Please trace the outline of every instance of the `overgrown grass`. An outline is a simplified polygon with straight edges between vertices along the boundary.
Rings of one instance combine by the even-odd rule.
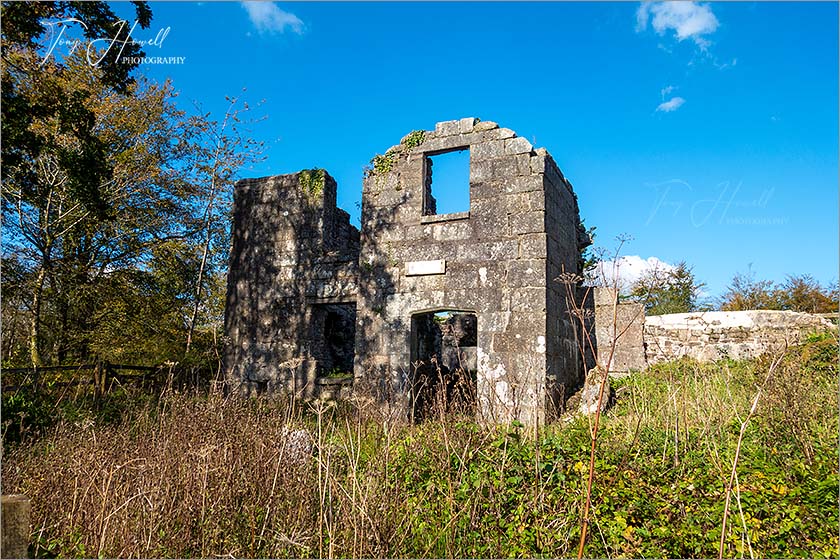
[[[241,557],[564,557],[575,556],[588,466],[590,428],[586,418],[566,419],[543,429],[536,438],[526,437],[519,426],[488,428],[456,416],[414,425],[391,422],[372,410],[260,400],[243,401],[171,393],[129,409],[111,423],[81,417],[63,421],[42,436],[4,450],[3,492],[22,492],[33,498],[33,553],[40,556]],[[599,439],[587,556],[628,557],[717,557],[725,494],[741,423],[768,368],[768,360],[701,365],[688,360],[659,366],[617,382],[618,404],[604,416]],[[724,551],[730,557],[838,557],[837,394],[837,342],[825,336],[790,350],[765,389],[743,440]],[[312,451],[301,453],[300,434],[289,428],[306,430],[312,439]]]

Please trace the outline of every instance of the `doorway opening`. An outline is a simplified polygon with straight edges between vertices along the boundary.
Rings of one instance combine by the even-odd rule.
[[[427,418],[451,413],[471,415],[475,414],[477,359],[477,317],[474,312],[457,310],[440,310],[414,314],[411,318],[411,381],[410,416],[416,422]]]
[[[329,377],[339,377],[350,376],[353,372],[355,352],[356,303],[333,303],[331,304],[312,304],[312,326],[311,337],[312,343],[311,352],[313,357],[317,362],[317,374],[318,378]]]

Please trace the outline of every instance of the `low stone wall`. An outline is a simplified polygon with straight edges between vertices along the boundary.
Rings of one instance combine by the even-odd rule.
[[[701,361],[712,361],[727,357],[734,359],[746,359],[777,350],[787,344],[795,344],[803,340],[806,335],[817,331],[838,329],[830,321],[817,315],[787,311],[750,311],[687,313],[645,317],[644,328],[645,354],[648,364],[677,359],[686,355]]]

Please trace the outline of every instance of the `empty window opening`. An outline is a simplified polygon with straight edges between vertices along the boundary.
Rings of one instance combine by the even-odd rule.
[[[342,303],[340,304],[317,304],[312,306],[312,333],[310,351],[312,356],[317,362],[317,377],[339,377],[352,374],[355,355],[355,339],[356,307],[355,303]]]
[[[424,215],[435,215],[468,212],[470,208],[470,152],[468,148],[462,148],[457,150],[426,156],[426,170],[424,200]]]
[[[411,320],[411,417],[417,421],[450,413],[473,415],[475,411],[477,359],[477,318],[474,312],[448,310],[415,314]]]

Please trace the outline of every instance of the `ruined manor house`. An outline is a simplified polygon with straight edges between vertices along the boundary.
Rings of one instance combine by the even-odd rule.
[[[703,361],[752,357],[796,343],[814,331],[837,329],[826,317],[788,311],[701,312],[645,317],[643,303],[619,303],[615,289],[579,289],[567,278],[581,274],[581,252],[591,241],[581,225],[576,195],[550,155],[497,123],[468,118],[438,123],[432,131],[414,131],[372,161],[363,181],[361,232],[349,223],[349,214],[336,207],[336,182],[323,170],[305,170],[294,174],[243,180],[236,184],[225,327],[228,339],[225,365],[227,388],[243,395],[286,392],[303,399],[356,397],[372,400],[391,412],[417,421],[433,410],[462,410],[486,422],[520,421],[529,426],[551,421],[596,361],[611,374],[645,369],[648,365],[685,356]],[[441,189],[434,163],[454,151],[468,156],[468,207],[458,213],[439,213],[435,196]]]
[[[438,123],[432,131],[414,131],[373,161],[363,180],[361,232],[349,223],[349,214],[336,207],[336,182],[323,169],[240,181],[235,188],[226,324],[229,341],[225,364],[228,386],[246,395],[287,391],[306,399],[337,390],[366,396],[417,418],[428,404],[442,396],[467,402],[481,420],[502,422],[517,419],[527,424],[543,422],[561,408],[568,392],[582,382],[583,368],[574,321],[568,312],[567,286],[555,280],[562,272],[581,273],[580,251],[591,242],[580,222],[577,200],[571,185],[548,153],[495,123],[468,118]],[[436,212],[434,160],[439,154],[469,151],[469,210],[456,213]]]

